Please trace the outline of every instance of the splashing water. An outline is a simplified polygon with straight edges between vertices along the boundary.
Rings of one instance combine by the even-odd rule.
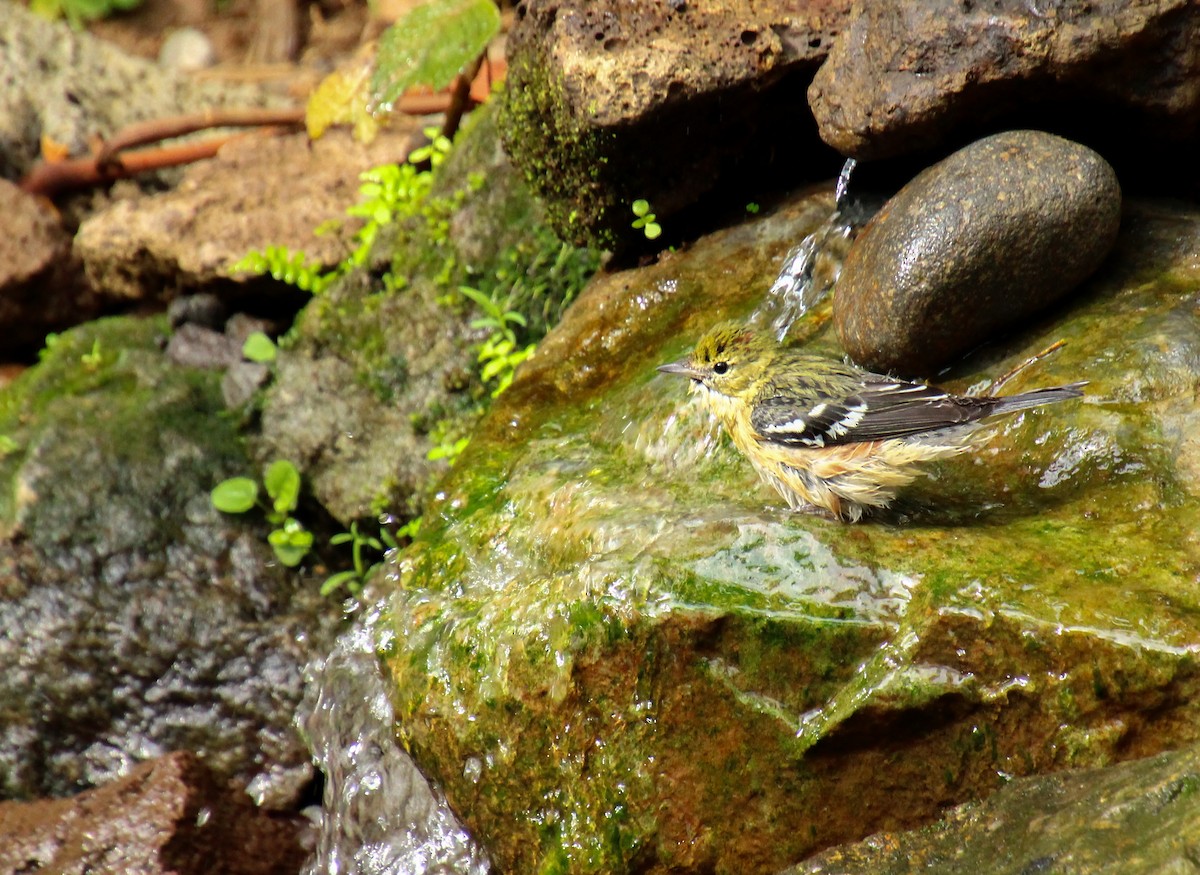
[[[752,315],[749,322],[761,327],[768,324],[777,340],[783,341],[793,324],[824,300],[837,282],[843,263],[857,232],[877,209],[881,202],[873,195],[850,194],[849,186],[858,161],[851,158],[846,161],[837,180],[835,190],[835,208],[829,217],[786,255],[777,278],[770,288],[764,301]]]
[[[824,299],[837,281],[845,254],[857,228],[856,223],[839,209],[834,211],[824,223],[789,251],[783,262],[780,272],[763,302],[749,319],[752,324],[763,325],[769,324],[771,332],[781,342],[794,323],[801,318]]]
[[[491,867],[485,853],[477,846],[437,791],[432,789],[409,756],[394,742],[394,714],[376,652],[387,643],[384,601],[371,607],[353,628],[339,639],[329,656],[310,665],[306,670],[307,694],[296,719],[313,752],[314,760],[327,777],[317,848],[303,875],[486,875]]]

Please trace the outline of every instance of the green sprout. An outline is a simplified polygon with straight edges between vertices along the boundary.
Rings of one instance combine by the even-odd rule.
[[[494,383],[492,398],[498,397],[511,384],[517,366],[530,357],[534,352],[535,344],[520,345],[514,326],[527,328],[527,321],[523,315],[495,301],[487,295],[473,288],[463,286],[458,290],[477,305],[485,315],[470,322],[472,328],[488,328],[491,333],[478,352],[478,361],[481,366],[481,378],[486,382]]]
[[[258,483],[249,477],[236,477],[221,481],[210,493],[211,502],[216,509],[224,513],[239,514],[248,512],[258,505],[262,508],[268,521],[276,527],[268,534],[268,541],[280,562],[289,567],[296,567],[312,548],[313,536],[292,514],[298,503],[301,481],[299,470],[288,460],[275,460],[266,471],[262,482],[270,502],[261,502]]]
[[[90,351],[81,355],[80,360],[85,369],[91,371],[95,371],[102,363],[103,358],[101,348],[101,342],[99,338],[95,338]]]
[[[350,530],[333,536],[330,541],[331,545],[351,544],[353,568],[333,574],[327,578],[320,590],[321,595],[328,596],[344,585],[352,595],[357,595],[361,590],[366,580],[382,562],[382,558],[388,550],[398,548],[397,539],[386,528],[380,527],[378,538],[363,533],[359,531],[357,522],[352,522]],[[363,555],[367,549],[381,555],[380,559],[368,565]],[[403,527],[398,534],[410,534],[415,532],[419,522],[418,518],[417,524]]]
[[[278,350],[276,345],[264,332],[256,331],[248,336],[243,344],[242,353],[247,360],[259,363],[270,363],[276,359]]]
[[[633,201],[632,210],[636,217],[632,224],[633,229],[642,229],[647,239],[654,240],[662,234],[662,228],[656,221],[656,216],[651,210],[649,202],[643,198]]]

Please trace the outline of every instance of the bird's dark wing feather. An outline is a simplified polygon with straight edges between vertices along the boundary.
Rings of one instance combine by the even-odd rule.
[[[992,399],[956,397],[934,387],[883,378],[857,386],[854,394],[843,397],[782,392],[759,399],[751,415],[751,424],[764,439],[788,445],[815,447],[910,436],[970,422],[986,416],[996,404]]]

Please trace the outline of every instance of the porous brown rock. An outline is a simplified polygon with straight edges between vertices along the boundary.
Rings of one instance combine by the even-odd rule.
[[[99,312],[98,297],[77,275],[77,264],[71,257],[71,240],[52,208],[6,180],[0,178],[0,351],[8,357],[30,354],[41,347],[46,334],[95,315]]]
[[[629,3],[619,0],[529,0],[520,4],[507,48],[509,64],[503,127],[506,147],[536,193],[546,201],[557,232],[569,240],[631,245],[632,201],[648,199],[660,220],[681,212],[706,194],[718,191],[742,197],[756,174],[768,173],[774,181],[825,176],[836,172],[837,159],[822,148],[804,103],[807,85],[849,12],[850,0],[807,0],[801,3],[772,0],[754,5],[717,0]]]
[[[219,871],[228,875],[295,875],[307,855],[300,841],[303,819],[269,814],[254,807],[245,794],[220,785],[209,770],[193,753],[177,752],[143,764],[124,778],[66,799],[0,803],[0,872],[52,872],[64,875],[206,875]]]
[[[929,2],[861,2],[814,79],[808,97],[823,140],[843,154],[861,159],[880,159],[960,143],[989,123],[1008,127],[1035,126],[1083,139],[1093,145],[1132,146],[1149,158],[1166,143],[1195,142],[1200,124],[1200,6],[1191,0],[1105,0],[1093,2],[1033,3],[1023,0],[997,0],[985,3],[933,0]]]

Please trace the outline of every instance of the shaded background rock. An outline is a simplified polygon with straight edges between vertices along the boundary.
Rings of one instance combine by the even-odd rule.
[[[769,179],[772,188],[835,174],[838,161],[818,141],[803,100],[813,73],[847,18],[849,0],[731,4],[718,0],[647,4],[529,0],[518,5],[516,22],[507,44],[509,67],[503,126],[506,146],[534,191],[545,200],[552,227],[565,239],[612,247],[634,245],[639,235],[630,233],[632,201],[647,198],[659,217],[669,219],[707,196],[719,194],[741,206]]]
[[[166,320],[116,319],[63,333],[39,365],[0,394],[0,480],[0,592],[0,723],[0,793],[11,799],[67,794],[123,776],[138,763],[175,749],[197,752],[222,781],[232,780],[272,807],[294,806],[313,776],[306,751],[292,724],[305,661],[327,648],[339,616],[313,584],[274,563],[259,515],[226,516],[213,509],[208,492],[221,478],[254,473],[233,420],[223,415],[219,372],[178,367],[168,362],[156,343]]]
[[[427,458],[430,450],[468,435],[489,396],[476,367],[477,348],[487,332],[469,324],[473,306],[457,293],[457,285],[506,282],[504,306],[523,315],[531,338],[540,337],[599,262],[598,254],[564,245],[546,227],[542,205],[533,198],[500,146],[492,104],[477,113],[443,168],[430,198],[442,204],[384,230],[377,240],[370,261],[315,298],[298,320],[293,344],[278,357],[275,382],[265,396],[258,454],[261,459],[288,458],[303,464],[315,497],[339,521],[378,517],[381,508],[404,518],[417,512],[432,479],[444,471],[448,463]],[[378,279],[384,271],[393,275],[389,284]]]
[[[1168,186],[1185,177],[1195,189],[1197,177],[1186,156],[1196,154],[1200,110],[1200,7],[1188,0],[1105,0],[1095,3],[1055,3],[1034,7],[1020,0],[975,4],[939,0],[929,3],[875,2],[858,4],[813,80],[808,99],[824,140],[844,155],[876,160],[915,152],[948,151],[984,133],[1015,126],[1040,128],[1077,139],[1102,151],[1124,175],[1142,169],[1143,180],[1155,177],[1161,187],[1163,166],[1174,166]]]
[[[101,311],[100,297],[80,276],[80,264],[71,256],[71,238],[50,206],[21,191],[16,185],[0,178],[0,339],[0,351],[8,357],[39,349],[47,332],[68,326],[95,316]]]
[[[88,154],[89,139],[97,134],[109,135],[131,122],[223,105],[257,105],[274,100],[264,89],[220,83],[197,83],[143,59],[131,57],[107,42],[38,17],[21,3],[0,3],[0,46],[5,47],[0,68],[0,176],[13,180],[25,174],[39,156],[42,137],[68,148],[72,155]]]
[[[1100,265],[1116,238],[1121,215],[1121,191],[1111,167],[1098,154],[1078,144],[1038,131],[1011,131],[978,141],[922,172],[889,200],[859,233],[848,254],[834,292],[834,319],[843,348],[859,364],[880,372],[932,378],[941,367],[1068,294]]]
[[[274,816],[254,807],[244,793],[221,785],[209,769],[192,753],[170,754],[140,765],[127,776],[69,799],[23,803],[0,802],[0,872],[52,872],[64,875],[206,875],[217,872],[238,875],[289,875],[298,871],[307,853],[299,840],[306,823],[300,818]]]
[[[1085,873],[1118,871],[1132,875],[1190,871],[1195,865],[1195,850],[1200,840],[1200,751],[1193,747],[1111,767],[1016,780],[981,803],[962,806],[927,828],[915,832],[879,834],[857,844],[830,849],[780,875],[897,875],[919,871],[936,875],[969,872],[1063,872]]]

